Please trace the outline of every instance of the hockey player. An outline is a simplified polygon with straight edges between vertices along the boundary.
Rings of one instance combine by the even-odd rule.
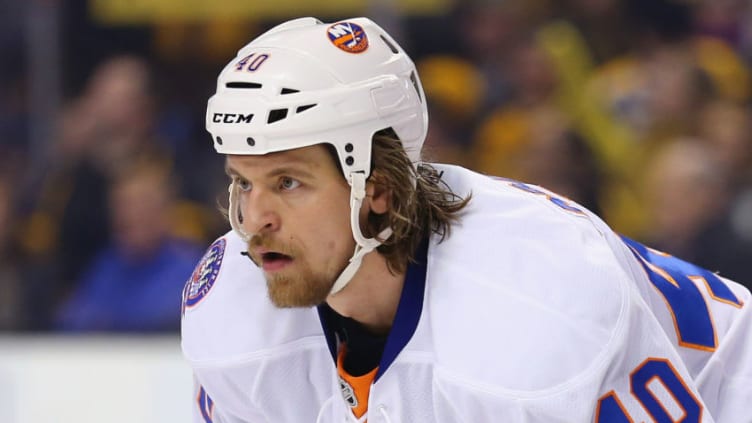
[[[226,156],[226,170],[231,179],[228,217],[234,229],[212,244],[183,290],[183,352],[195,372],[195,422],[249,423],[316,422],[609,422],[752,422],[752,331],[748,291],[739,284],[618,235],[591,212],[543,188],[478,174],[463,168],[422,162],[419,157],[427,126],[425,98],[413,63],[392,37],[371,21],[360,17],[327,25],[310,17],[279,24],[244,47],[219,75],[216,94],[209,100],[206,121],[215,149]]]

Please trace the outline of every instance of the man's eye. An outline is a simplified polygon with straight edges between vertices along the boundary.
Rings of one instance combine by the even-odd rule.
[[[251,190],[252,186],[250,182],[246,180],[241,178],[237,178],[235,182],[240,190],[244,192],[247,192]]]
[[[300,182],[292,178],[287,177],[283,177],[280,181],[280,188],[286,190],[291,190],[296,188],[300,186]]]

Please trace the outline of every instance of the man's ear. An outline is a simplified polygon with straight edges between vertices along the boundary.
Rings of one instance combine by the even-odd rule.
[[[366,187],[366,196],[369,201],[370,210],[372,213],[380,215],[385,213],[389,210],[391,203],[391,198],[392,192],[382,184],[381,185],[379,175],[374,175],[369,180]]]

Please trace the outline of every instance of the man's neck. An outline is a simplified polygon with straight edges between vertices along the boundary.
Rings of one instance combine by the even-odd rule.
[[[357,321],[373,333],[379,335],[388,333],[392,326],[399,302],[406,274],[392,274],[389,270],[385,258],[375,250],[365,255],[359,269],[353,278],[343,290],[327,298],[328,305],[339,314]]]

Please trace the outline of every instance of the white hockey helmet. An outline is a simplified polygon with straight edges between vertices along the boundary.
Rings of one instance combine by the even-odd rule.
[[[365,238],[360,231],[358,212],[365,193],[365,180],[370,175],[372,138],[377,131],[390,128],[396,133],[413,163],[417,163],[427,130],[428,115],[423,91],[414,63],[390,35],[369,19],[360,17],[329,24],[310,17],[291,20],[279,25],[259,36],[240,50],[237,55],[219,74],[216,94],[209,99],[206,116],[206,128],[212,136],[216,151],[222,154],[243,155],[259,155],[324,143],[331,144],[336,150],[345,178],[351,186],[351,226],[357,246],[351,262],[334,285],[333,293],[342,288],[357,270],[362,256],[376,247],[392,234],[389,228],[374,238]],[[246,238],[239,221],[238,188],[230,186],[230,220],[234,229]]]
[[[402,142],[411,159],[417,162],[427,129],[427,112],[422,90],[413,61],[384,30],[367,18],[356,18],[329,25],[311,17],[296,19],[276,26],[246,45],[219,75],[216,94],[209,100],[206,117],[206,126],[213,138],[216,151],[223,154],[263,154],[324,143],[332,144],[336,148],[346,179],[351,172],[370,173],[370,156],[372,135],[379,130],[392,128]]]

